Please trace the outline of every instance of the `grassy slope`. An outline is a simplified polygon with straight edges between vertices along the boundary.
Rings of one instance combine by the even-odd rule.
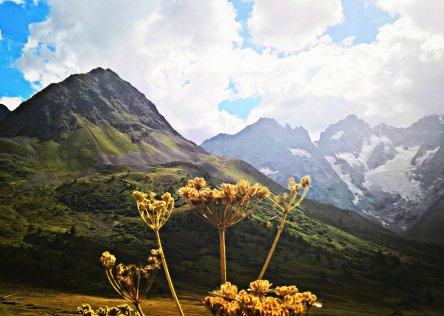
[[[91,126],[76,132],[66,143],[42,142],[20,138],[12,140],[0,140],[0,206],[0,238],[1,274],[9,279],[4,284],[16,283],[19,279],[26,284],[105,295],[112,294],[96,259],[105,250],[110,250],[125,262],[142,262],[148,250],[154,243],[152,233],[146,229],[137,215],[131,194],[134,189],[146,191],[175,191],[191,177],[203,175],[213,184],[245,177],[253,181],[265,182],[267,178],[250,170],[251,166],[237,161],[209,156],[198,163],[173,163],[151,168],[142,173],[132,166],[106,166],[96,169],[94,159],[101,150],[123,155],[117,144],[119,139],[125,143],[125,135],[112,136]],[[421,314],[426,309],[430,315],[439,315],[444,299],[442,284],[444,280],[444,257],[442,248],[432,248],[424,244],[407,242],[351,212],[337,209],[323,204],[307,201],[302,211],[291,215],[266,276],[275,284],[297,284],[302,290],[313,289],[323,300],[325,308],[316,314],[335,315],[387,315],[397,310],[407,315]],[[172,275],[180,294],[199,298],[218,285],[218,239],[216,231],[197,218],[182,201],[177,200],[178,209],[161,232],[163,237]],[[275,230],[265,229],[264,221],[274,215],[275,211],[266,204],[249,219],[228,230],[227,235],[228,274],[231,281],[243,287],[256,278],[273,238]],[[168,289],[161,274],[153,291],[159,295],[167,295]]]

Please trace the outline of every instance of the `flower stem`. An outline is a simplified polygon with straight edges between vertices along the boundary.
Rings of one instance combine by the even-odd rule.
[[[145,316],[145,314],[144,314],[142,309],[141,308],[140,303],[134,303],[136,310],[139,314],[141,316]]]
[[[220,249],[220,265],[221,281],[221,285],[226,283],[227,281],[226,268],[226,258],[225,239],[225,231],[224,227],[219,229]]]
[[[274,241],[270,250],[267,257],[262,269],[259,275],[258,280],[262,280],[263,277],[270,261],[275,249],[283,229],[288,212],[284,212],[276,235]]]
[[[184,316],[182,309],[177,296],[170,276],[165,257],[160,238],[159,231],[157,228],[156,230],[154,230],[156,237],[157,242],[160,253],[162,264],[166,277],[171,293],[178,309],[180,316]]]

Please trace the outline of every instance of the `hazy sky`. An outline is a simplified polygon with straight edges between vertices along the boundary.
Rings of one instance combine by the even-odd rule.
[[[198,143],[220,132],[233,133],[262,117],[273,117],[283,124],[288,123],[292,126],[305,126],[314,138],[330,124],[353,112],[372,125],[383,122],[396,126],[406,126],[428,113],[444,114],[444,0],[252,0],[124,1],[108,0],[0,1],[0,101],[11,109],[52,82],[60,81],[72,73],[86,72],[99,66],[112,69],[143,92],[180,133]]]

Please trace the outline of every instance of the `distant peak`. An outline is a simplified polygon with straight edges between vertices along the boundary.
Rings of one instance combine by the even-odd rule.
[[[356,114],[352,114],[348,115],[345,119],[346,120],[359,120],[359,119]]]
[[[268,124],[279,125],[279,124],[275,119],[271,118],[261,118],[255,123],[254,124],[254,125],[259,124]]]

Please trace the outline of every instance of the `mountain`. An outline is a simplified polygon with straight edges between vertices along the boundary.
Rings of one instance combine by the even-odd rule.
[[[62,82],[50,85],[7,115],[7,119],[0,122],[0,279],[3,286],[13,292],[30,293],[26,302],[14,295],[2,296],[2,307],[7,314],[75,313],[73,294],[82,302],[84,293],[110,297],[114,295],[98,262],[99,254],[106,250],[115,254],[120,262],[143,263],[150,248],[155,247],[153,235],[139,217],[131,192],[137,190],[148,192],[172,192],[177,208],[161,232],[170,270],[180,299],[197,309],[203,296],[218,285],[218,231],[202,221],[176,193],[191,177],[204,176],[212,187],[243,178],[266,185],[274,192],[282,192],[283,188],[247,163],[233,158],[223,158],[210,154],[176,132],[143,95],[109,69],[98,68],[88,73],[71,76]],[[325,313],[329,315],[389,315],[407,309],[413,313],[438,315],[443,308],[444,256],[442,247],[405,239],[353,212],[306,199],[301,208],[290,213],[266,275],[274,284],[296,284],[302,289],[312,290],[323,300]],[[274,151],[295,162],[294,172],[304,167],[317,178],[325,173],[331,182],[326,189],[316,182],[310,192],[315,196],[318,190],[333,191],[338,202],[355,198],[335,172],[318,147],[312,144],[304,128],[281,127],[274,120],[261,120],[243,136],[247,142],[261,144],[244,157],[267,157],[270,170]],[[243,288],[257,276],[276,232],[276,219],[271,230],[264,224],[278,213],[269,201],[260,205],[253,215],[226,231],[229,280]],[[56,299],[58,310],[49,309],[47,296],[21,290],[30,284],[48,293],[48,287],[67,292]],[[168,287],[160,271],[150,298],[168,295]],[[291,167],[283,159],[282,168]],[[221,138],[234,138],[223,134]]]
[[[303,127],[297,127],[293,129],[289,126],[283,127],[273,119],[264,118],[247,127],[236,135],[221,134],[202,143],[202,147],[210,152],[223,157],[235,157],[250,163],[266,175],[284,186],[287,184],[287,179],[291,177],[300,178],[307,174],[311,175],[313,188],[309,193],[309,197],[322,202],[327,202],[342,208],[349,209],[353,207],[351,201],[354,197],[348,192],[347,187],[339,178],[316,146],[311,141],[308,133]],[[322,183],[318,180],[322,178]]]
[[[49,141],[68,146],[75,152],[76,159],[94,163],[98,162],[109,163],[123,163],[139,165],[181,160],[194,160],[201,154],[206,154],[201,148],[180,136],[157,110],[155,106],[139,91],[112,71],[108,69],[97,68],[86,74],[76,74],[59,83],[52,84],[22,104],[8,116],[8,120],[3,122],[0,126],[0,137],[9,138],[21,136],[36,138],[41,142]],[[88,153],[77,150],[79,146],[87,146],[91,149]],[[100,158],[97,162],[96,155]]]
[[[5,105],[1,104],[0,105],[0,120],[1,120],[8,115],[10,111]]]
[[[435,203],[444,193],[444,123],[444,116],[434,115],[424,117],[407,128],[396,128],[381,124],[373,128],[355,115],[351,115],[330,126],[321,134],[318,142],[312,143],[306,130],[301,127],[292,129],[288,126],[282,127],[275,121],[271,124],[264,125],[261,120],[247,127],[236,135],[219,135],[203,142],[201,146],[210,152],[226,157],[234,157],[245,160],[279,183],[284,185],[287,178],[293,176],[300,177],[305,174],[312,174],[314,191],[311,197],[316,200],[359,212],[365,216],[395,231],[405,231],[421,218],[425,211]]]

